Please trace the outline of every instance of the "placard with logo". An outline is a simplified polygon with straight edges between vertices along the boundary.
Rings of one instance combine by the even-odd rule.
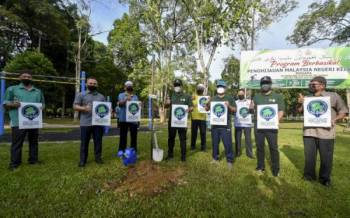
[[[127,101],[126,104],[126,122],[140,122],[141,118],[141,102],[139,101]]]
[[[331,127],[331,109],[330,98],[329,96],[327,97],[305,97],[304,100],[304,126],[309,127]]]
[[[278,115],[278,105],[276,104],[268,104],[264,105],[258,105],[257,108],[257,128],[260,129],[278,129],[279,124]]]
[[[182,105],[174,104],[172,105],[171,118],[171,127],[186,128],[187,128],[188,112],[187,113],[188,107],[187,105]]]
[[[19,129],[34,129],[41,128],[43,127],[42,116],[42,103],[34,103],[20,102],[20,106],[18,109]]]
[[[227,125],[227,123],[228,109],[224,102],[220,101],[213,101],[212,103],[211,101],[210,118],[210,124],[213,125]]]
[[[252,117],[250,113],[249,114],[249,109],[251,101],[249,100],[241,101],[237,100],[236,102],[237,108],[236,117],[235,122],[236,120],[235,126],[240,127],[245,127],[252,124]]]
[[[111,124],[111,102],[94,101],[92,107],[92,125],[95,126],[110,126]]]
[[[208,113],[210,112],[206,110],[206,105],[208,101],[209,96],[198,96],[198,111],[201,113]]]

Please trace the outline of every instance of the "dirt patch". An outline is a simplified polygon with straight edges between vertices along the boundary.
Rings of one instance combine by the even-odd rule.
[[[175,186],[187,184],[182,178],[184,174],[184,169],[181,167],[174,167],[168,168],[162,167],[149,161],[143,161],[132,167],[129,167],[125,176],[118,182],[113,181],[109,181],[104,184],[104,190],[112,190],[118,193],[122,193],[127,192],[130,197],[133,197],[137,195],[153,196],[166,191],[170,188]]]

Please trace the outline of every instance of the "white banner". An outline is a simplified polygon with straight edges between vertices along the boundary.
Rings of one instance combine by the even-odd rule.
[[[94,101],[92,107],[92,125],[95,126],[111,126],[111,102],[108,102]]]
[[[330,97],[305,97],[304,100],[304,126],[307,127],[331,127],[331,110]]]
[[[327,80],[327,88],[335,88],[342,89],[350,87],[350,74],[348,62],[349,62],[350,47],[335,47],[326,49],[316,48],[304,48],[279,50],[241,51],[240,68],[240,87],[258,89],[260,88],[260,79],[264,76],[270,76],[272,79],[274,87],[283,88],[308,88],[309,81],[316,76],[324,76]]]
[[[245,127],[248,125],[252,125],[252,117],[250,113],[249,114],[249,109],[251,101],[251,100],[248,99],[244,101],[237,100],[236,102],[237,108],[236,117],[235,122],[236,120],[235,126],[240,127]]]
[[[42,103],[32,103],[20,102],[20,106],[18,109],[18,111],[19,129],[34,129],[41,128],[43,127],[42,112]]]
[[[188,107],[187,105],[182,105],[174,104],[172,105],[171,118],[171,127],[186,128],[187,128],[188,112],[187,113]]]
[[[213,101],[211,102],[210,117],[210,124],[213,125],[227,125],[228,108],[227,107],[224,102],[220,101]]]
[[[257,108],[257,128],[260,129],[278,129],[279,122],[278,117],[278,105],[276,104],[268,104],[264,105],[258,105]]]
[[[198,101],[197,103],[198,107],[198,111],[201,113],[208,113],[210,112],[206,110],[206,105],[208,101],[209,96],[198,96]]]
[[[126,122],[140,122],[141,120],[141,102],[139,101],[127,101],[126,104]]]

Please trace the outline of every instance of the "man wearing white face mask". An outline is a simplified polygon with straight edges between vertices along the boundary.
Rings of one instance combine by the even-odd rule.
[[[190,95],[185,94],[182,90],[182,82],[179,78],[174,81],[174,92],[171,96],[167,98],[166,102],[165,107],[170,109],[169,110],[168,133],[168,155],[166,159],[168,160],[172,160],[173,158],[173,153],[175,142],[176,133],[178,132],[180,141],[181,153],[181,161],[186,161],[186,140],[187,128],[171,127],[171,116],[172,106],[173,104],[182,105],[188,105],[188,109],[187,113],[192,111],[192,100]]]
[[[217,163],[219,159],[219,146],[221,139],[224,145],[227,162],[228,167],[231,169],[234,158],[232,141],[231,118],[231,114],[236,111],[236,104],[234,100],[231,96],[225,94],[226,84],[224,80],[218,80],[217,83],[217,95],[216,95],[210,99],[207,105],[206,110],[210,110],[210,101],[220,102],[224,102],[227,107],[228,112],[227,115],[227,125],[212,125],[211,136],[212,134],[212,141],[213,151],[212,155],[213,159],[213,163]]]

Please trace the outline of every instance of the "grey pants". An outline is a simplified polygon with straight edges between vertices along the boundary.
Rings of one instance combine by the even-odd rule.
[[[241,140],[243,132],[244,132],[246,149],[246,155],[249,157],[253,157],[253,153],[251,139],[251,127],[235,127],[235,140],[236,156],[240,156],[241,154]]]
[[[304,178],[310,180],[316,180],[316,169],[315,171],[317,156],[317,150],[319,151],[321,164],[320,163],[319,176],[319,180],[322,182],[329,182],[331,174],[333,159],[334,144],[335,140],[333,139],[323,139],[312,137],[303,137],[304,145],[305,166],[304,169]]]

